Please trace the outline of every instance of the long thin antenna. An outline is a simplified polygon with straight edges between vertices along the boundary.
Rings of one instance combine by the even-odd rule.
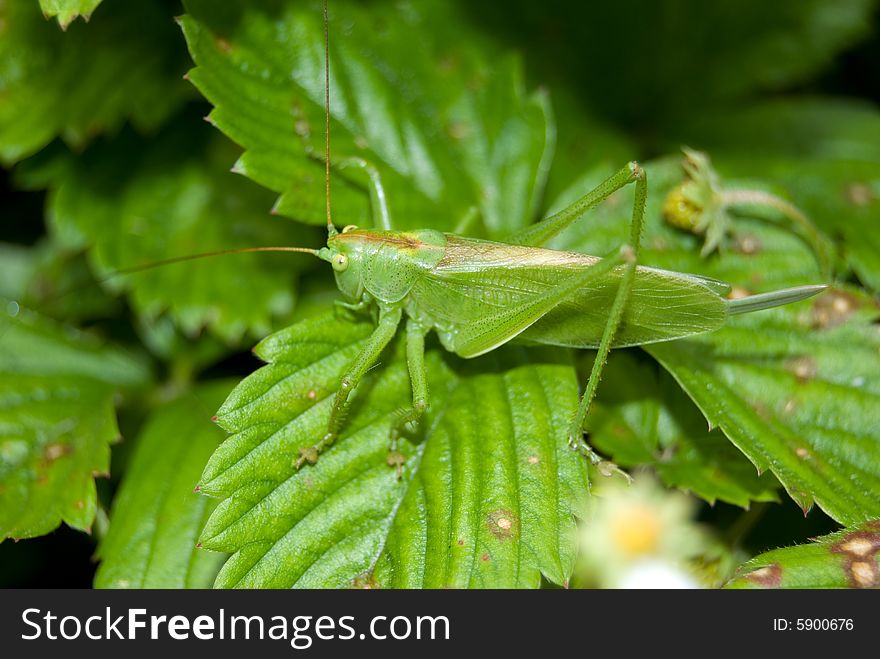
[[[326,209],[328,232],[334,227],[332,220],[331,209],[330,182],[330,93],[329,50],[329,31],[328,0],[323,0],[323,7],[324,38],[325,80],[325,174],[325,187]]]
[[[162,266],[215,256],[256,252],[298,252],[311,254],[323,260],[329,260],[320,250],[296,247],[274,246],[261,246],[215,251],[169,258],[113,271],[97,279],[81,285],[71,287],[57,293],[41,301],[41,305],[46,305],[70,295],[108,281],[120,275],[134,274]]]
[[[162,266],[199,259],[225,255],[258,252],[298,252],[311,254],[320,258],[319,250],[307,248],[278,246],[270,247],[249,247],[215,251],[175,257],[154,261],[149,263],[118,270],[99,280],[99,283],[118,275],[132,274]]]

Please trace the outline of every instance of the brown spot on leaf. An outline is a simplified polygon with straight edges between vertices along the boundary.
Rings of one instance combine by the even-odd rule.
[[[835,327],[844,324],[851,315],[861,306],[859,300],[853,295],[844,291],[832,290],[817,298],[813,305],[811,323],[813,327],[822,329]]]
[[[297,120],[294,125],[294,129],[297,135],[301,137],[306,137],[310,134],[311,130],[309,122],[303,119]]]
[[[851,564],[849,572],[851,581],[854,586],[861,588],[872,588],[880,586],[880,570],[875,560],[869,561],[856,561]]]
[[[503,508],[490,512],[487,518],[486,525],[491,533],[498,539],[503,541],[511,539],[518,534],[518,519],[513,511]]]
[[[49,464],[71,452],[71,446],[61,443],[54,443],[46,446],[43,452],[43,459],[46,464]]]
[[[490,557],[488,553],[484,553],[483,555],[482,553],[481,559],[482,561],[486,561],[490,560]]]
[[[817,364],[815,358],[808,356],[798,356],[788,361],[785,368],[790,372],[794,374],[797,379],[801,382],[806,382],[815,378],[817,371]]]
[[[754,411],[761,419],[765,420],[769,420],[772,418],[772,414],[765,403],[761,401],[754,401],[751,406]]]
[[[749,234],[745,234],[737,237],[735,247],[737,251],[745,255],[752,255],[758,253],[762,250],[762,243],[755,235]]]
[[[858,556],[867,556],[871,555],[877,551],[878,545],[870,535],[866,534],[862,534],[858,535],[854,535],[839,545],[839,549],[843,552],[850,554],[854,554]]]
[[[811,456],[810,452],[805,448],[799,447],[794,451],[798,457],[802,459],[809,459]]]
[[[527,463],[531,465],[535,465],[539,463],[540,462],[540,458],[536,455],[532,455],[527,458]]]
[[[851,586],[859,588],[871,588],[880,586],[880,568],[877,564],[876,557],[880,549],[880,524],[875,521],[865,525],[862,530],[849,533],[831,547],[833,553],[842,554],[844,561],[844,568]]]
[[[669,246],[668,241],[664,237],[660,236],[655,236],[652,241],[652,246],[655,250],[662,251],[666,250]]]
[[[313,389],[309,390],[307,394],[307,398],[312,401],[316,400],[317,396],[317,392]]]
[[[352,582],[352,588],[357,589],[378,589],[382,588],[372,573],[364,573],[354,578]]]
[[[783,570],[779,564],[774,563],[770,565],[757,569],[744,576],[745,579],[763,588],[778,588],[781,583]]]
[[[467,125],[462,122],[451,122],[447,127],[447,134],[453,139],[459,141],[464,139],[470,136],[471,132]]]
[[[215,40],[215,44],[217,48],[220,52],[227,53],[230,51],[232,47],[230,42],[224,38],[218,36]]]
[[[849,185],[846,190],[846,195],[849,202],[853,205],[859,207],[864,207],[869,205],[874,201],[875,197],[871,187],[861,182],[857,182]]]
[[[459,538],[457,542],[458,546],[463,546],[465,542],[464,539]]]

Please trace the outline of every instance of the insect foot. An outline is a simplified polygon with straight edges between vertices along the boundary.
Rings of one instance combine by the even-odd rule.
[[[395,469],[396,475],[398,481],[402,479],[403,467],[406,461],[406,457],[396,449],[390,448],[386,458],[387,465]]]
[[[625,471],[620,468],[614,463],[604,459],[600,456],[580,437],[578,437],[574,434],[570,434],[568,443],[570,448],[587,458],[592,465],[597,469],[602,476],[609,477],[615,474],[621,475],[630,485],[633,481],[632,477]]]
[[[398,445],[401,429],[407,426],[406,420],[402,419],[390,429],[390,443],[388,453],[386,459],[388,466],[395,469],[397,480],[402,480],[403,466],[406,461],[406,457],[398,450]]]
[[[335,438],[335,434],[329,433],[319,442],[312,446],[300,448],[299,451],[300,457],[293,463],[297,472],[301,467],[307,463],[313,465],[317,463],[319,456],[328,445],[332,443]]]

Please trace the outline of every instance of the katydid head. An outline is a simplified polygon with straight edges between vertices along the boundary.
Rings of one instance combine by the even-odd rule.
[[[337,285],[342,294],[356,302],[361,296],[364,289],[363,284],[363,267],[365,243],[362,236],[367,232],[359,231],[353,226],[346,226],[341,233],[334,231],[329,235],[326,247],[318,251],[319,258],[328,261],[333,268]]]

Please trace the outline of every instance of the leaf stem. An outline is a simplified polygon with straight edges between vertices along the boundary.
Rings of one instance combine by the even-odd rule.
[[[750,189],[730,188],[719,192],[720,201],[726,206],[747,205],[753,205],[769,207],[778,211],[793,224],[795,228],[814,251],[823,276],[831,276],[831,246],[829,242],[806,215],[796,206],[782,198],[766,191]]]

